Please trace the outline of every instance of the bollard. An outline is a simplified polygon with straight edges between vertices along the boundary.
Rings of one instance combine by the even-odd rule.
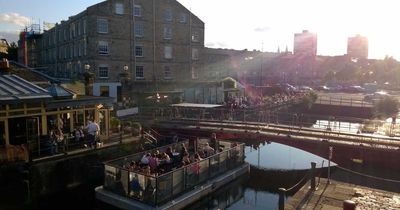
[[[315,174],[316,164],[315,162],[311,162],[311,190],[315,190],[316,188]]]
[[[356,203],[353,201],[349,200],[345,200],[344,202],[343,200],[343,210],[355,210],[356,208]]]
[[[278,189],[279,193],[279,200],[278,204],[279,206],[279,210],[284,210],[284,206],[285,200],[286,189],[284,188],[280,188]]]

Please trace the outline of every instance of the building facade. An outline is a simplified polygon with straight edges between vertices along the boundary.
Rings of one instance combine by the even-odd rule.
[[[295,33],[294,36],[294,55],[307,57],[311,57],[315,58],[315,57],[317,53],[317,34],[309,32],[309,31],[304,29],[302,33]]]
[[[67,21],[63,21],[51,29],[43,33],[40,42],[39,62],[41,66],[45,66],[53,76],[65,78],[79,78],[87,70],[92,71],[95,77],[93,87],[93,95],[105,95],[117,98],[121,91],[121,73],[129,73],[129,84],[124,89],[130,91],[144,91],[144,87],[153,88],[155,83],[167,83],[192,80],[196,79],[201,68],[201,53],[204,47],[204,23],[187,9],[175,0],[108,0],[89,7],[80,13],[71,17]]]
[[[368,38],[357,34],[356,36],[348,38],[347,49],[347,55],[352,58],[357,59],[368,59]]]

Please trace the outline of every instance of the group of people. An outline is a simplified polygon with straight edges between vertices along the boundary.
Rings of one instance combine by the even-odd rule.
[[[96,147],[99,135],[100,129],[99,125],[95,122],[89,120],[87,126],[85,127],[81,125],[76,127],[73,132],[72,134],[74,137],[75,143],[84,143],[85,147]],[[50,129],[49,133],[50,149],[50,153],[53,154],[57,154],[59,151],[59,147],[60,147],[64,144],[65,136],[61,128],[63,126],[60,126]]]

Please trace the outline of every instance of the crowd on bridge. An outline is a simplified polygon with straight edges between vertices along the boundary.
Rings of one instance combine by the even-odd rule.
[[[261,96],[246,97],[246,96],[239,97],[235,96],[234,97],[230,96],[227,99],[223,104],[225,108],[236,109],[254,108],[258,107],[269,106],[279,105],[296,101],[301,99],[308,93],[304,92],[288,92],[286,93],[278,93],[268,96],[261,97]]]

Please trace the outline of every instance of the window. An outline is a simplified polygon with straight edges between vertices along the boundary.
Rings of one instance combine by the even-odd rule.
[[[106,19],[99,19],[97,20],[98,28],[98,33],[108,33],[108,20]]]
[[[76,24],[75,23],[71,23],[70,26],[70,30],[71,34],[70,37],[72,38],[76,36]]]
[[[185,13],[181,13],[180,16],[179,22],[182,23],[186,23],[187,21],[187,14]]]
[[[100,86],[100,96],[107,97],[109,97],[109,86]]]
[[[108,78],[108,67],[106,66],[101,66],[100,65],[99,70],[98,74],[99,72],[99,77],[102,78]]]
[[[172,39],[172,28],[169,26],[164,26],[164,39]]]
[[[69,58],[73,58],[74,54],[74,49],[73,44],[71,44],[69,50],[70,54],[69,52]]]
[[[82,46],[80,43],[78,46],[78,56],[80,57],[82,54]]]
[[[172,47],[170,46],[165,46],[164,49],[164,58],[168,59],[172,59]]]
[[[192,60],[198,60],[199,58],[199,53],[198,49],[194,48],[192,50]]]
[[[79,21],[77,27],[78,27],[78,31],[77,29],[78,32],[79,37],[81,35],[82,21]]]
[[[165,66],[164,69],[164,79],[169,80],[167,79],[172,79],[173,77],[172,76],[172,72],[169,66]]]
[[[144,67],[142,66],[136,66],[135,73],[135,78],[138,79],[144,79]]]
[[[193,67],[191,69],[192,79],[197,79],[198,77],[196,69]]]
[[[139,45],[138,45],[136,46],[135,47],[135,56],[138,57],[143,57],[143,46]]]
[[[86,34],[86,22],[87,22],[85,18],[83,21],[83,34]]]
[[[137,17],[141,17],[142,15],[142,9],[140,5],[134,5],[134,16]]]
[[[99,41],[98,46],[99,55],[100,54],[102,55],[109,54],[108,46],[108,42],[104,41]]]
[[[119,15],[123,15],[124,13],[124,5],[121,3],[116,3],[115,6],[115,13]]]
[[[83,55],[86,56],[87,54],[87,43],[85,39],[83,42]]]
[[[143,22],[139,21],[138,20],[135,24],[134,28],[135,32],[135,36],[138,37],[143,37],[144,35],[144,26]]]
[[[170,22],[171,22],[173,18],[172,14],[172,10],[170,9],[166,9],[164,12],[164,20]]]
[[[192,38],[191,38],[193,42],[199,42],[200,38],[199,36],[199,32],[197,31],[193,31],[192,36]]]

